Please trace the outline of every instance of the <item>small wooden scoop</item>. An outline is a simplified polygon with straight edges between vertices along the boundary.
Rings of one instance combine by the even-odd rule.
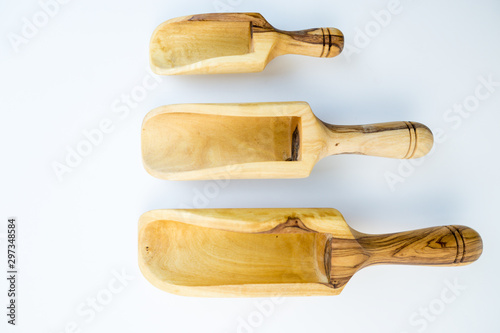
[[[142,128],[142,153],[144,166],[151,175],[163,179],[188,180],[202,179],[257,178],[299,178],[308,176],[316,162],[325,156],[340,154],[359,154],[397,158],[416,158],[424,155],[432,148],[433,138],[431,131],[423,125],[415,122],[395,122],[369,125],[349,126],[341,126],[325,124],[314,116],[308,104],[304,102],[287,102],[281,103],[229,104],[188,104],[164,106],[153,110],[145,117]]]
[[[203,74],[261,72],[269,62],[277,56],[287,54],[296,54],[320,57],[334,57],[342,51],[344,41],[342,33],[334,28],[323,28],[289,32],[275,29],[259,13],[218,13],[187,16],[173,19],[163,23],[154,31],[150,45],[150,61],[153,71],[158,74]]]
[[[337,210],[331,209],[240,209],[162,210],[151,211],[141,216],[139,226],[139,266],[145,277],[155,286],[171,293],[189,296],[240,297],[335,295],[340,293],[353,274],[362,268],[378,264],[398,264],[444,266],[456,266],[468,264],[478,259],[482,252],[482,240],[477,232],[465,226],[444,226],[391,234],[371,235],[361,233],[350,228]]]

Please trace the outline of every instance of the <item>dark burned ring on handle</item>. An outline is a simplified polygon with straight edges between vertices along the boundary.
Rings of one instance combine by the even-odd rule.
[[[406,121],[405,122],[408,127],[410,138],[410,142],[408,152],[405,156],[404,159],[412,159],[416,151],[417,143],[417,138],[416,129],[412,122]]]
[[[327,58],[332,57],[338,54],[340,54],[343,48],[343,37],[339,36],[340,35],[336,32],[335,34],[332,33],[331,28],[321,28],[323,32],[323,49],[320,57],[325,57]],[[332,51],[332,47],[336,47],[338,50],[337,54],[333,54]],[[326,32],[328,32],[328,42],[326,36]],[[326,45],[328,45],[328,49],[326,52]]]

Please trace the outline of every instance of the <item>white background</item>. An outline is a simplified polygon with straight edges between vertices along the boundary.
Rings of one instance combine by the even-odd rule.
[[[400,0],[399,12],[382,28],[372,14],[387,9],[389,1],[252,1],[248,0],[194,1],[72,1],[61,5],[45,23],[38,1],[2,1],[0,10],[0,130],[1,164],[0,203],[1,265],[5,272],[5,237],[7,216],[16,216],[19,221],[19,290],[18,327],[6,325],[7,280],[0,278],[0,332],[362,332],[439,332],[498,331],[498,248],[496,238],[499,230],[498,205],[500,197],[498,167],[500,85],[471,112],[458,116],[448,110],[456,104],[472,103],[481,76],[500,83],[500,4],[496,1],[458,1]],[[462,267],[377,266],[357,273],[339,297],[288,298],[270,307],[267,299],[204,299],[175,296],[154,288],[142,277],[137,264],[137,222],[140,215],[151,209],[189,207],[203,208],[234,207],[333,207],[341,211],[351,226],[366,233],[386,233],[446,224],[461,224],[473,227],[483,236],[484,254],[477,263]],[[149,176],[142,167],[140,152],[140,125],[146,113],[157,106],[176,103],[292,101],[308,101],[319,119],[336,124],[356,124],[403,120],[419,121],[445,136],[428,157],[407,165],[398,160],[358,156],[336,156],[319,161],[309,178],[293,180],[234,180],[203,201],[200,197],[210,182],[197,181],[187,182],[162,181]],[[123,110],[122,97],[141,90],[143,79],[154,85],[148,64],[148,42],[154,28],[167,19],[184,15],[222,10],[261,12],[276,28],[292,30],[332,26],[344,31],[347,46],[343,54],[333,60],[290,55],[277,58],[260,74],[162,77],[127,114],[113,111]],[[65,162],[68,152],[86,140],[82,133],[97,128],[103,119],[111,120],[113,131],[59,181],[52,164]],[[33,22],[33,17],[42,18],[39,29],[16,47],[8,40],[22,35],[26,20]],[[463,287],[448,305],[441,301],[441,295],[454,296],[447,284],[456,282]],[[105,303],[94,310],[88,304],[97,296]],[[113,276],[124,273],[131,279],[120,285]],[[386,178],[389,174],[402,177],[391,187]],[[372,37],[363,43],[360,31],[368,30]],[[110,295],[108,284],[114,287],[122,290]],[[430,308],[428,320],[418,312]]]

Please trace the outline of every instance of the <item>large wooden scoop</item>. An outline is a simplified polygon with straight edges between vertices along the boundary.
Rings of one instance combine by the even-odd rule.
[[[421,124],[413,122],[395,122],[369,125],[349,126],[341,126],[325,124],[314,116],[308,104],[304,102],[287,102],[282,103],[230,104],[188,104],[164,106],[151,111],[144,119],[142,130],[142,147],[143,163],[149,174],[162,179],[191,180],[198,179],[259,178],[299,178],[308,176],[316,162],[325,156],[340,154],[359,154],[397,158],[414,158],[423,156],[432,148],[433,136],[429,129]]]
[[[456,266],[468,264],[478,259],[482,251],[482,242],[478,232],[463,226],[444,226],[391,234],[371,235],[361,233],[350,228],[336,209],[194,209],[190,210],[158,210],[145,213],[139,220],[139,266],[145,277],[156,287],[172,293],[191,296],[244,297],[330,295],[338,295],[355,272],[365,267],[380,264],[398,264],[444,266]]]
[[[342,51],[344,39],[341,32],[334,28],[323,28],[298,31],[283,31],[275,29],[258,13],[217,13],[211,14],[193,15],[172,19],[163,23],[154,31],[150,45],[150,61],[153,71],[158,74],[205,74],[258,72],[263,70],[268,63],[277,56],[287,54],[296,54],[320,57],[334,57]]]

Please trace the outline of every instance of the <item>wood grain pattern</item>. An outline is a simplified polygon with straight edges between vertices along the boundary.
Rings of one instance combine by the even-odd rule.
[[[259,13],[217,13],[187,16],[172,19],[161,24],[154,32],[150,44],[150,61],[153,71],[158,74],[168,75],[177,74],[205,74],[257,72],[262,71],[271,60],[280,55],[291,54],[330,58],[336,56],[342,51],[344,40],[342,33],[336,28],[323,28],[294,31],[285,31],[273,28]]]
[[[330,155],[347,154],[359,154],[395,158],[417,158],[425,155],[432,148],[433,138],[431,131],[424,125],[414,122],[395,122],[369,125],[343,126],[326,124],[316,118],[308,104],[303,102],[284,102],[280,103],[217,104],[188,104],[164,106],[153,110],[145,117],[142,128],[142,149],[143,163],[147,171],[156,178],[180,180],[208,179],[253,178],[296,178],[307,177],[318,160]]]
[[[369,235],[354,231],[355,240],[348,240],[336,243],[335,238],[331,243],[331,263],[334,268],[330,275],[332,284],[337,287],[343,287],[349,280],[353,274],[362,268],[374,265],[385,264],[423,265],[438,266],[458,266],[468,264],[478,259],[482,252],[482,241],[477,232],[470,228],[463,226],[450,225],[383,235]]]
[[[400,121],[398,122],[393,122],[377,124],[352,126],[344,126],[324,124],[330,131],[330,138],[328,150],[330,155],[341,154],[358,154],[385,157],[404,159],[418,158],[423,156],[431,150],[433,143],[433,136],[431,131],[424,125],[419,123],[406,121]]]
[[[221,296],[225,297],[335,295],[341,292],[353,274],[365,267],[381,264],[396,264],[446,266],[465,265],[478,259],[482,251],[482,242],[479,234],[472,229],[462,226],[444,226],[384,235],[369,235],[353,230],[348,226],[339,212],[333,209],[205,209],[201,210],[157,210],[146,213],[141,217],[139,225],[139,264],[142,272],[150,282],[161,289],[177,294],[193,296]]]

